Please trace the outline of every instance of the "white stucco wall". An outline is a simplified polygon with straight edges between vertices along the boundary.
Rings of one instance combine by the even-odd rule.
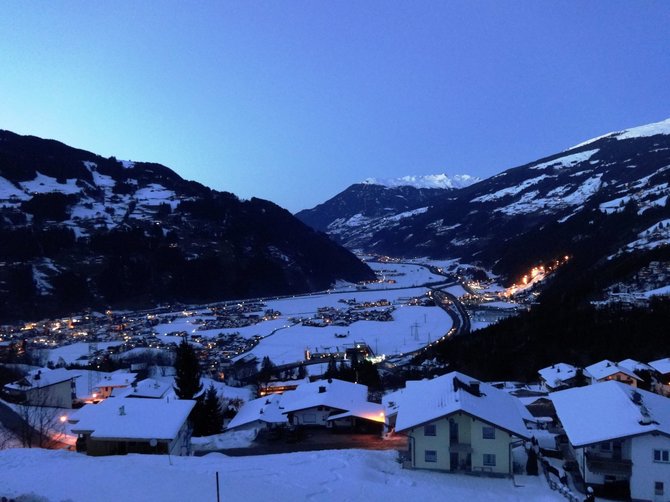
[[[631,455],[633,463],[633,472],[630,483],[631,493],[631,498],[640,500],[659,501],[670,501],[670,463],[654,462],[653,449],[670,450],[670,438],[666,436],[647,434],[633,438],[632,442]],[[664,482],[665,491],[661,498],[654,495],[654,485],[656,481]]]

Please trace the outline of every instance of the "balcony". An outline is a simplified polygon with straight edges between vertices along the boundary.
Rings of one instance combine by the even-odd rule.
[[[627,459],[618,459],[600,456],[588,452],[586,456],[587,467],[589,471],[599,474],[630,477],[632,472],[632,461]]]

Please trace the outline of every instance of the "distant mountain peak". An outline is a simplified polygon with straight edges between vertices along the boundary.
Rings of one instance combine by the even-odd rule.
[[[404,186],[409,186],[417,188],[429,188],[452,189],[464,188],[480,181],[480,178],[464,174],[458,174],[453,176],[449,176],[445,174],[434,174],[430,175],[409,175],[404,177],[383,179],[375,178],[367,178],[362,184],[380,185],[389,188],[394,188]]]
[[[670,135],[670,118],[669,118],[662,121],[635,127],[619,131],[611,132],[588,140],[578,144],[568,149],[569,150],[585,146],[605,138],[615,138],[619,140],[653,136],[658,135]]]

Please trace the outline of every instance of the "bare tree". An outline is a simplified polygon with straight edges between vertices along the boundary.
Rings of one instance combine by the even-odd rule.
[[[24,447],[54,448],[61,443],[65,435],[65,425],[66,417],[62,409],[51,406],[51,398],[47,389],[36,389],[31,392],[30,404],[25,402],[18,405],[17,412],[22,421],[20,429],[20,441]]]

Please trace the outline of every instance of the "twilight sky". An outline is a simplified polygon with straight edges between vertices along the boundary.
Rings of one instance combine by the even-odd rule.
[[[484,177],[556,152],[599,134],[670,118],[670,2],[666,0],[526,1],[479,0],[391,1],[132,1],[96,2],[74,1],[34,2],[3,2],[0,18],[0,128],[54,139],[107,156],[164,163],[186,178],[247,198],[254,196],[270,199],[292,211],[312,207],[366,177],[388,178],[411,174],[464,173]]]

